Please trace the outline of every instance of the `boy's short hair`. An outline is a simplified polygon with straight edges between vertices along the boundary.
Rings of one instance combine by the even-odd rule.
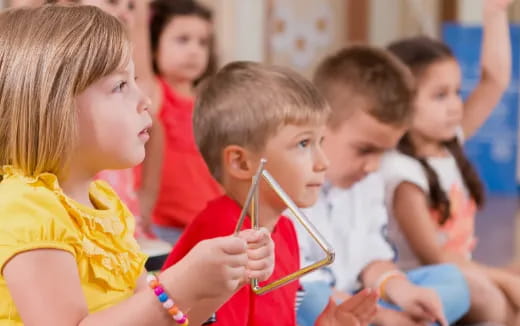
[[[327,102],[313,84],[291,70],[279,67],[250,62],[235,62],[225,66],[216,74],[201,84],[194,111],[194,134],[200,151],[212,174],[218,181],[222,181],[222,153],[225,147],[232,145],[238,145],[254,151],[262,151],[269,138],[275,135],[281,126],[290,124],[325,123],[329,113],[329,108]]]
[[[406,126],[411,119],[413,110],[412,102],[415,94],[413,77],[408,68],[389,52],[375,47],[363,45],[357,45],[345,48],[325,59],[319,66],[314,77],[314,83],[322,92],[331,105],[331,112],[328,123],[329,127],[338,128],[353,112],[357,107],[362,109],[381,122],[397,126]]]

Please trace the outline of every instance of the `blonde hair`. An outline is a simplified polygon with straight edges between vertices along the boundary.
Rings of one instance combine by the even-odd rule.
[[[222,150],[229,145],[238,145],[257,152],[262,150],[270,137],[274,136],[281,126],[292,124],[300,125],[308,123],[325,123],[329,110],[328,104],[311,82],[306,80],[295,72],[279,67],[250,62],[236,62],[227,65],[215,75],[204,82],[200,88],[194,111],[194,129],[195,137],[201,153],[214,177],[221,182],[222,175]]]
[[[0,166],[11,165],[30,177],[45,172],[59,174],[64,168],[74,148],[77,136],[77,114],[75,106],[75,97],[97,80],[115,71],[129,62],[131,54],[129,39],[124,28],[117,19],[94,7],[88,6],[63,6],[56,5],[37,8],[30,8],[7,10],[0,14],[0,99]]]

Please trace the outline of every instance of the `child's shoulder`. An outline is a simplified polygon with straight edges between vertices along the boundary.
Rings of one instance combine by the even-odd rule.
[[[40,248],[57,248],[74,252],[72,245],[79,242],[79,235],[73,221],[59,199],[56,191],[53,187],[58,184],[55,176],[48,174],[41,175],[37,177],[28,177],[3,169],[3,179],[0,183],[0,231],[0,267],[14,255],[22,251]]]
[[[411,167],[420,167],[420,163],[415,159],[397,150],[392,150],[387,152],[383,155],[382,166],[382,170],[391,168],[395,169],[397,168],[400,170]]]
[[[286,234],[292,234],[296,235],[296,227],[294,223],[299,223],[295,221],[294,221],[289,217],[285,215],[281,215],[276,225],[276,228],[280,229],[280,231]]]
[[[223,195],[209,202],[205,208],[198,214],[188,226],[185,233],[195,233],[206,238],[213,237],[223,236],[232,234],[237,223],[241,212],[241,208],[234,200],[227,196]],[[245,226],[246,225],[248,221],[246,220]]]
[[[60,201],[57,195],[57,178],[51,174],[44,174],[34,177],[27,177],[22,175],[15,170],[3,167],[3,179],[0,183],[0,219],[7,218],[12,214],[19,215],[33,215],[36,217],[46,215],[54,215],[57,217],[67,213]]]
[[[418,186],[422,189],[426,191],[428,190],[428,181],[424,170],[420,162],[416,159],[400,152],[396,150],[388,152],[384,155],[381,166],[381,175],[383,178],[385,185],[385,191],[391,193],[403,182],[409,182]]]

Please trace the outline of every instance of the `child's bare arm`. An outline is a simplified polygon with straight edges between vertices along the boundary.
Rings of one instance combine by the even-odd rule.
[[[497,104],[509,85],[511,72],[511,48],[507,15],[507,7],[513,0],[486,0],[484,7],[484,22],[483,39],[481,57],[481,77],[480,81],[473,92],[469,96],[464,106],[465,110],[462,125],[465,137],[470,138],[486,120],[494,108]]]
[[[54,326],[125,325],[171,325],[172,321],[151,290],[147,291],[143,289],[121,303],[96,313],[89,314],[86,301],[82,290],[75,259],[68,251],[50,249],[43,249],[25,252],[17,255],[6,264],[3,274],[17,309],[25,325]],[[238,289],[245,276],[248,259],[246,243],[237,237],[224,237],[200,242],[183,260],[161,274],[161,281],[169,293],[182,310],[188,313],[191,325],[199,325],[203,322]]]
[[[120,305],[97,314],[89,315],[86,300],[83,294],[74,257],[68,252],[56,250],[34,250],[15,256],[6,266],[4,270],[4,276],[13,299],[25,325],[37,325],[74,326],[79,325],[100,324],[121,325],[134,323],[147,325],[150,321],[159,325],[169,325],[170,322],[151,291],[143,291]]]
[[[133,56],[135,64],[136,76],[138,77],[139,85],[145,93],[152,101],[152,113],[155,113],[160,104],[160,90],[153,70],[150,40],[150,32],[149,19],[150,15],[149,4],[149,0],[135,1],[135,7],[134,11],[135,19],[135,24],[131,28],[131,37],[133,42],[134,48]]]
[[[403,182],[396,188],[394,197],[393,208],[394,215],[399,225],[400,229],[415,255],[424,264],[437,264],[447,262],[462,263],[465,259],[456,255],[451,255],[443,251],[438,242],[437,235],[437,230],[435,223],[432,219],[427,196],[420,188],[411,183]]]

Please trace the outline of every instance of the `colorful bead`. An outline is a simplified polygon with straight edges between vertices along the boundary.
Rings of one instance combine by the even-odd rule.
[[[150,282],[149,283],[150,288],[154,289],[160,285],[158,281],[156,280],[154,280]]]
[[[185,315],[182,315],[182,317],[178,319],[175,319],[175,320],[178,324],[182,324],[186,322],[187,318]]]
[[[164,293],[160,294],[159,296],[157,296],[160,302],[163,303],[168,300],[168,297],[166,293]]]
[[[158,286],[153,289],[156,296],[158,296],[162,294],[163,292],[164,294],[164,290],[163,287],[159,285],[160,286]]]
[[[168,310],[172,308],[173,306],[174,308],[174,303],[172,299],[168,299],[167,301],[163,303],[163,307]]]
[[[168,296],[163,286],[159,282],[158,278],[152,274],[147,276],[147,281],[150,288],[154,290],[154,293],[163,306],[168,312],[176,322],[178,325],[185,326],[189,326],[189,321],[187,315],[181,312],[179,308],[176,306],[174,301],[170,298]]]
[[[157,281],[157,277],[156,279],[155,275],[151,274],[148,274],[147,277],[146,281],[148,282],[146,283],[149,283],[153,281]]]
[[[179,311],[178,307],[176,306],[171,307],[173,308],[168,309],[168,313],[173,316],[177,314]]]
[[[184,319],[184,315],[183,313],[179,311],[176,315],[173,316],[173,319],[177,321],[180,321],[183,317]]]

